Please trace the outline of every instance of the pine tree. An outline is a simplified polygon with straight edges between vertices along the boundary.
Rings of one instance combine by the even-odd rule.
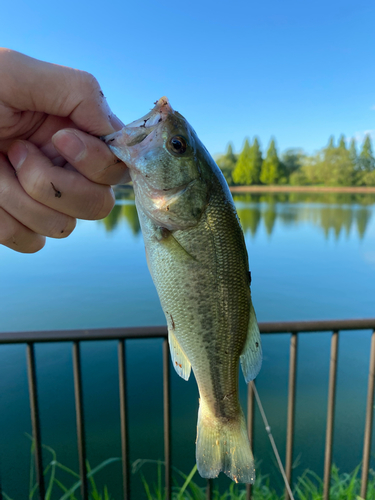
[[[372,152],[372,148],[370,136],[367,135],[363,144],[361,153],[360,153],[358,161],[359,167],[359,184],[369,186],[375,186],[375,161],[374,156]]]
[[[332,134],[329,139],[328,145],[327,145],[326,149],[333,149],[335,147],[334,142],[334,137]]]
[[[249,185],[256,184],[260,184],[260,176],[263,160],[262,155],[259,144],[258,140],[255,136],[253,144],[251,147],[250,152],[249,176]]]
[[[360,179],[359,171],[358,158],[356,146],[356,142],[354,138],[352,138],[350,143],[349,152],[349,159],[351,163],[353,170],[354,174],[353,175],[353,185],[358,184]]]
[[[343,134],[340,136],[338,148],[342,150],[346,150],[346,143],[344,134]]]
[[[237,163],[232,175],[234,183],[241,185],[249,185],[251,180],[249,172],[250,168],[251,160],[251,149],[248,138],[246,138],[243,149],[239,156]]]
[[[357,168],[357,162],[358,160],[356,147],[356,143],[354,138],[352,138],[351,141],[349,150],[350,158],[351,161],[355,169]]]
[[[281,164],[278,157],[274,139],[272,139],[265,159],[264,160],[262,166],[260,178],[261,182],[265,184],[277,184],[282,175]]]
[[[231,143],[228,143],[227,150],[225,154],[217,158],[216,162],[223,174],[226,180],[229,185],[233,184],[232,174],[237,162],[237,156],[233,153],[233,149]]]
[[[237,160],[237,159],[234,153],[233,152],[233,148],[231,143],[228,143],[227,150],[225,155],[226,161],[234,166]]]
[[[355,171],[355,166],[351,160],[351,153],[346,147],[344,136],[341,136],[339,144],[337,147],[329,146],[323,150],[323,158],[319,166],[321,176],[325,185],[340,186],[349,186],[354,184],[356,172]]]
[[[360,169],[365,172],[370,172],[374,170],[375,168],[375,160],[373,155],[372,150],[371,140],[369,135],[366,135],[366,137],[362,147],[362,150],[359,157],[359,161]]]

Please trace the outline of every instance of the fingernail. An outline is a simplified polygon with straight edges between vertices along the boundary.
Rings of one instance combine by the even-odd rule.
[[[84,155],[86,151],[86,147],[84,143],[80,140],[74,132],[67,130],[60,130],[52,136],[52,141],[54,145],[64,157],[75,161],[79,161]]]
[[[15,169],[16,170],[18,170],[22,165],[27,157],[28,151],[27,147],[25,143],[21,141],[16,141],[11,147],[8,153],[8,156],[11,163]]]
[[[122,130],[121,129],[126,125],[114,114],[113,114],[110,116],[110,120],[112,127],[113,125],[114,131]]]

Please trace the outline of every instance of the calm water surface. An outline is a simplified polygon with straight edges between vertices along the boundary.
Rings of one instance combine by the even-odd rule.
[[[340,195],[303,196],[294,195],[237,196],[235,200],[246,237],[253,282],[252,287],[253,301],[259,321],[375,317],[375,197]],[[115,209],[107,219],[97,222],[80,221],[75,232],[66,240],[57,241],[49,240],[44,250],[34,255],[21,255],[0,246],[0,332],[11,331],[132,326],[165,324],[164,316],[146,265],[143,242],[133,201],[120,195]],[[0,351],[0,473],[4,490],[15,500],[27,498],[30,442],[24,433],[30,433],[25,346],[1,346]],[[326,406],[329,362],[330,334],[301,334],[299,344],[295,449],[296,475],[309,467],[321,475],[323,468]],[[92,466],[112,456],[121,456],[117,370],[117,347],[115,342],[89,342],[82,346],[88,457]],[[130,442],[131,460],[163,458],[161,340],[127,342]],[[361,460],[369,352],[370,331],[360,333],[346,332],[340,335],[337,402],[334,441],[334,461],[343,470],[352,470]],[[43,442],[57,451],[59,461],[77,469],[71,344],[40,345],[36,348]],[[289,335],[263,337],[264,362],[257,383],[281,455],[285,452],[286,405],[289,351]],[[172,372],[173,464],[188,474],[194,464],[196,423],[198,399],[194,377],[186,383]],[[254,453],[261,471],[270,475],[275,488],[281,484],[266,434],[256,412]],[[107,484],[114,498],[121,498],[120,464],[110,466],[98,475],[99,484]],[[154,464],[144,465],[145,476],[153,479],[156,469]],[[132,480],[134,491],[139,491],[139,475],[133,475]],[[241,376],[241,390],[244,403],[246,388]]]

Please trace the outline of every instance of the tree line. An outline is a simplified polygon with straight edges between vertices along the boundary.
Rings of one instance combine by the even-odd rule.
[[[222,171],[229,185],[314,185],[337,186],[375,186],[375,162],[370,135],[366,136],[358,152],[356,140],[351,140],[349,147],[347,147],[345,136],[341,135],[336,145],[333,135],[328,141],[328,145],[312,155],[308,155],[301,149],[288,149],[279,157],[274,139],[272,139],[264,157],[257,137],[255,137],[252,144],[246,139],[242,150],[239,154],[235,154],[231,144],[228,145],[226,153],[216,158],[216,162]]]
[[[299,222],[306,222],[316,225],[322,229],[327,240],[332,232],[337,240],[343,231],[349,235],[354,226],[360,239],[363,239],[366,230],[371,218],[371,210],[365,205],[374,203],[374,195],[358,195],[327,193],[321,195],[313,194],[288,193],[280,194],[234,194],[234,201],[239,202],[237,210],[245,234],[250,234],[254,237],[263,225],[267,234],[271,236],[277,220],[285,225],[295,224]],[[120,225],[124,221],[135,236],[141,233],[140,225],[135,204],[128,203],[126,204],[116,204],[110,214],[105,218],[99,221],[98,224],[103,224],[108,232],[115,231]],[[281,208],[282,203],[297,203],[304,202],[317,202],[314,207],[307,210],[298,210],[286,211]],[[116,193],[116,198],[122,198],[121,194]],[[130,199],[134,198],[133,193],[130,193]],[[124,199],[129,199],[126,192]]]

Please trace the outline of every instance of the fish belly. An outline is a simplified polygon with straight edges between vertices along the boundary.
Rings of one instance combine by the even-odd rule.
[[[204,477],[216,477],[221,470],[238,482],[253,482],[254,474],[253,459],[248,441],[244,417],[238,400],[238,378],[239,358],[245,343],[249,324],[250,296],[247,254],[242,232],[233,204],[221,196],[212,196],[208,207],[197,226],[186,230],[160,233],[160,229],[139,210],[150,270],[167,320],[169,330],[177,340],[179,346],[190,363],[197,381],[200,395],[200,406],[198,419],[197,460],[199,472]]]

